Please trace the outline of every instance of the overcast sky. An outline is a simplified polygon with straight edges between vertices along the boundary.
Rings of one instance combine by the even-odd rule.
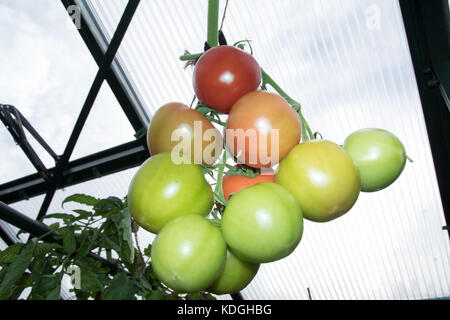
[[[379,127],[393,132],[401,139],[414,163],[408,163],[400,179],[388,189],[375,194],[361,194],[356,206],[345,216],[325,225],[305,222],[305,233],[299,249],[288,258],[273,264],[264,265],[253,284],[245,291],[249,298],[307,298],[306,286],[311,288],[314,298],[420,298],[450,295],[450,253],[447,236],[442,230],[443,218],[433,166],[406,38],[397,1],[393,0],[260,0],[256,1],[230,0],[224,28],[229,44],[244,39],[252,40],[256,60],[295,99],[301,102],[306,116],[314,130],[320,131],[325,138],[341,144],[347,135],[358,128]],[[3,41],[0,53],[0,103],[15,105],[58,153],[62,152],[97,70],[95,63],[67,16],[59,0],[0,0],[0,37]],[[193,93],[191,81],[192,69],[185,70],[178,58],[186,48],[194,53],[202,50],[206,35],[206,1],[153,1],[142,1],[119,52],[149,114],[170,100],[190,103]],[[105,86],[98,98],[75,152],[74,158],[104,149],[133,139],[133,132],[111,92]],[[0,144],[3,160],[0,172],[0,184],[35,171],[4,127],[0,125]],[[81,191],[96,196],[125,195],[133,169],[86,185],[71,188],[57,195],[58,202],[50,209],[57,211],[64,194]],[[125,0],[96,1],[92,4],[109,34],[113,33],[125,4]],[[41,198],[15,205],[22,210],[31,211],[40,205]],[[47,165],[52,167],[53,161],[41,152]]]

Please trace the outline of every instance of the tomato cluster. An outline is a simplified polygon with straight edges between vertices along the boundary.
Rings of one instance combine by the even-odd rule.
[[[205,290],[216,294],[235,293],[246,287],[255,276],[261,263],[268,263],[284,258],[293,252],[300,242],[303,234],[303,219],[319,222],[328,222],[348,212],[356,202],[361,191],[370,192],[383,189],[397,179],[405,166],[406,154],[402,143],[390,132],[380,129],[363,129],[350,134],[342,146],[328,140],[310,140],[302,136],[302,115],[280,94],[268,92],[262,83],[260,67],[252,56],[239,48],[224,45],[207,50],[196,63],[193,75],[193,87],[199,102],[196,109],[174,102],[166,104],[156,112],[148,128],[147,141],[151,156],[139,169],[129,186],[128,201],[131,214],[142,227],[157,235],[153,243],[151,256],[153,269],[159,280],[176,292],[191,292]],[[227,156],[217,165],[217,158],[230,152],[238,164],[233,166],[226,163]],[[206,177],[217,168],[218,174],[209,176],[216,180],[214,191]],[[223,124],[223,136],[212,122]],[[277,172],[271,169],[278,164]]]

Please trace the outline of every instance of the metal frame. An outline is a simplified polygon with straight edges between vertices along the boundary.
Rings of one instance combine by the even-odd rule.
[[[400,0],[400,6],[403,17],[405,29],[409,45],[426,125],[429,139],[443,207],[447,226],[450,221],[450,108],[448,104],[448,95],[450,91],[450,18],[448,0],[423,1],[419,0]],[[442,227],[448,231],[448,226]]]
[[[140,0],[129,0],[129,1],[107,50],[100,63],[99,69],[83,106],[72,132],[63,154],[57,164],[54,177],[48,185],[48,189],[37,218],[39,220],[44,217],[56,191],[59,188],[62,181],[63,172],[68,163],[86,120],[104,81],[105,81],[106,75],[109,71],[113,60],[116,54],[127,29],[140,2]]]
[[[145,139],[141,138],[73,161],[68,163],[62,174],[61,182],[58,188],[63,188],[121,171],[138,166],[150,156],[147,148]],[[40,174],[36,173],[4,184],[0,186],[0,201],[9,204],[37,196],[46,193],[48,185],[47,181],[42,178]],[[56,167],[48,169],[50,173],[56,172]]]

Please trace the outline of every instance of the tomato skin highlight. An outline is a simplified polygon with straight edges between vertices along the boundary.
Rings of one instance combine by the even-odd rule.
[[[401,175],[406,163],[406,151],[401,141],[393,134],[383,129],[371,128],[357,130],[349,135],[344,142],[344,148],[350,155],[359,169],[361,177],[361,191],[368,192],[372,192],[381,190],[392,184]]]
[[[228,118],[225,134],[226,143],[230,149],[240,162],[255,168],[267,168],[273,166],[283,159],[294,146],[300,142],[301,136],[301,122],[298,115],[290,106],[284,98],[276,94],[265,91],[254,91],[245,95],[234,104]],[[272,145],[272,137],[274,141]],[[278,153],[278,157],[274,156]]]
[[[259,270],[260,264],[257,264],[246,262],[240,259],[230,251],[228,250],[225,264],[224,268],[219,277],[215,281],[207,290],[207,291],[211,293],[220,295],[225,294],[231,294],[236,293],[244,289],[254,278]]]
[[[218,278],[224,268],[226,257],[227,248],[220,230],[202,217],[197,215],[186,215],[171,221],[164,227],[153,242],[151,255],[152,265],[154,271],[158,279],[172,289],[178,292],[185,293],[195,292],[206,289]]]
[[[206,180],[199,165],[193,164],[176,164],[172,162],[170,153],[162,153],[151,157],[145,161],[137,171],[130,184],[128,192],[128,204],[130,212],[139,225],[145,229],[153,233],[158,233],[163,226],[168,222],[173,219],[183,215],[196,214],[202,216],[206,216],[212,207],[213,203],[213,195],[211,187]]]
[[[190,147],[190,159],[192,163],[201,164],[208,166],[214,164],[219,156],[221,152],[206,152],[207,157],[204,157],[205,150],[209,144],[213,143],[217,150],[222,150],[223,142],[223,138],[219,130],[217,130],[209,120],[197,111],[179,102],[171,102],[160,107],[153,116],[147,131],[147,143],[150,154],[155,155],[164,152],[171,152],[180,141],[172,139],[175,130],[182,129],[188,141],[187,145]],[[214,138],[208,141],[209,137],[205,138],[204,133],[209,130],[214,133]],[[199,151],[202,153],[196,158],[202,161],[195,161],[194,152]],[[201,125],[201,130],[195,130],[195,122],[197,122],[197,126]],[[200,148],[195,149],[194,145],[198,145]]]
[[[341,216],[352,208],[360,193],[360,177],[359,172],[352,159],[344,149],[331,141],[321,140],[304,142],[294,147],[285,159],[281,160],[276,177],[276,182],[286,188],[296,198],[300,205],[305,219],[317,222],[328,222]]]
[[[300,242],[303,232],[303,220],[301,208],[295,198],[280,185],[269,182],[262,182],[241,190],[229,199],[222,218],[222,232],[229,249],[239,258],[250,263],[266,263],[281,259],[291,254]]]
[[[208,50],[200,57],[195,66],[193,74],[193,87],[196,95],[201,103],[219,112],[228,114],[234,103],[243,95],[258,88],[261,82],[261,71],[259,65],[251,55],[236,47],[223,45],[212,48]]]

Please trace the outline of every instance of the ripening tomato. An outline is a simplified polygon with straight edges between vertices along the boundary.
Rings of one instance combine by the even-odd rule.
[[[155,155],[164,152],[172,152],[185,155],[192,163],[201,164],[208,166],[214,164],[222,151],[223,145],[223,139],[221,134],[213,125],[209,120],[197,111],[177,102],[172,102],[162,106],[156,111],[150,123],[147,133],[147,142],[150,154]]]
[[[236,293],[244,289],[253,279],[256,275],[261,264],[257,264],[244,261],[240,259],[230,251],[228,250],[225,264],[224,268],[219,277],[207,290],[207,291],[211,293],[220,295],[225,294],[231,294]]]
[[[284,188],[277,183],[264,182],[245,188],[238,192],[229,200],[222,217],[222,232],[229,249],[242,260],[254,263],[266,263],[281,259],[292,253],[299,243],[303,232],[303,218],[300,206],[293,196]]]
[[[326,222],[334,219],[344,214],[350,210],[358,198],[360,191],[360,176],[358,170],[349,154],[341,146],[326,140],[303,142],[292,149],[286,158],[281,161],[276,176],[276,182],[284,187],[298,200],[303,212],[304,218],[310,220],[318,222]]]
[[[233,106],[228,118],[225,134],[225,139],[227,144],[230,149],[239,160],[249,166],[257,168],[264,168],[271,167],[281,161],[295,145],[299,143],[301,136],[301,122],[299,116],[290,106],[285,99],[279,95],[265,91],[253,91],[240,98]]]
[[[222,182],[222,188],[224,197],[227,202],[231,194],[235,194],[240,190],[261,182],[275,182],[275,176],[273,170],[272,172],[268,172],[264,174],[259,174],[254,177],[249,177],[238,175],[224,175]]]
[[[361,177],[361,190],[365,192],[371,192],[380,190],[385,188],[394,182],[399,177],[405,166],[406,160],[406,153],[402,142],[393,134],[383,129],[369,128],[359,130],[349,135],[344,142],[344,147],[356,164],[359,169]]]
[[[152,246],[151,255],[152,267],[158,279],[172,289],[178,292],[184,292],[188,293],[203,290],[210,286],[220,275],[225,264],[227,248],[222,235],[219,229],[204,218],[197,215],[186,215],[171,221],[160,232],[153,242]]]
[[[131,181],[128,192],[128,204],[130,212],[139,225],[145,229],[153,233],[158,233],[163,226],[172,219],[184,215],[194,214],[205,216],[209,213],[213,203],[213,195],[211,186],[207,182],[199,165],[193,164],[175,164],[171,158],[171,153],[165,152],[151,157],[143,163]]]
[[[255,59],[249,54],[239,48],[224,45],[215,47],[208,50],[200,57],[195,66],[193,74],[193,85],[195,93],[201,103],[219,112],[227,114],[233,105],[240,97],[249,92],[257,89],[261,81],[261,71],[259,66]]]

